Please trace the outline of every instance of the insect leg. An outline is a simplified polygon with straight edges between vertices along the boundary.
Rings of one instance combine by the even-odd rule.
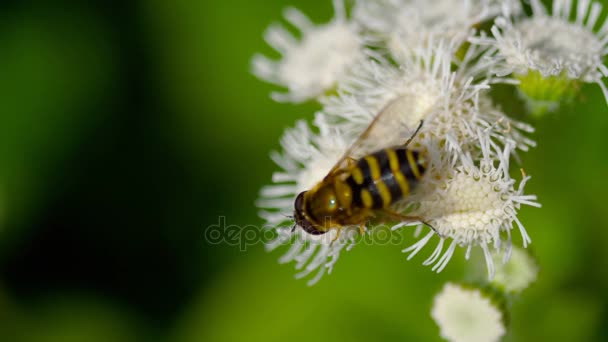
[[[441,237],[441,235],[432,225],[425,221],[425,219],[419,216],[414,216],[404,215],[385,208],[386,209],[381,209],[380,212],[389,217],[398,221],[403,222],[420,222],[425,225],[431,228],[435,233]]]
[[[406,142],[406,143],[402,146],[407,147],[419,132],[423,125],[424,121],[425,120],[421,120],[417,128],[412,135]]]

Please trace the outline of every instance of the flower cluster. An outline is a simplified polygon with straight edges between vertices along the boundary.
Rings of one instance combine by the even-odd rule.
[[[489,291],[485,291],[469,286],[447,283],[442,290],[434,299],[431,315],[440,328],[440,335],[448,341],[459,342],[485,342],[500,341],[506,332],[507,315],[502,300]]]
[[[528,287],[536,280],[539,269],[535,259],[529,250],[514,247],[509,254],[492,253],[493,258],[497,264],[496,276],[489,282],[479,281],[477,285],[448,283],[435,296],[431,312],[431,316],[439,328],[440,336],[449,341],[499,341],[506,334],[509,317],[509,309],[518,298],[519,294]]]
[[[525,16],[518,11],[519,7],[503,6],[501,13],[496,19],[490,35],[483,32],[477,36],[469,38],[470,43],[488,47],[487,56],[493,65],[492,72],[498,75],[512,75],[521,82],[520,90],[534,114],[541,114],[556,109],[560,103],[575,97],[582,83],[594,83],[600,86],[604,96],[608,102],[608,90],[603,80],[608,74],[608,70],[602,61],[608,52],[608,21],[598,22],[603,8],[599,2],[587,0],[554,0],[550,14],[539,0],[529,0],[532,13]]]
[[[299,193],[311,189],[326,176],[348,149],[379,115],[390,116],[390,121],[377,124],[367,138],[365,149],[349,157],[357,159],[381,149],[401,145],[410,137],[414,137],[407,148],[426,152],[428,168],[414,191],[389,209],[400,214],[422,218],[424,222],[392,222],[395,230],[416,224],[415,237],[419,239],[404,250],[411,259],[433,240],[438,241],[423,264],[438,272],[445,268],[458,247],[464,248],[467,260],[473,247],[479,247],[484,253],[489,279],[496,273],[494,250],[502,252],[501,261],[506,263],[512,253],[512,230],[518,231],[524,248],[532,241],[518,215],[521,205],[539,207],[535,196],[526,194],[524,187],[530,177],[522,169],[521,176],[512,177],[510,164],[520,163],[519,154],[536,145],[531,138],[532,126],[507,115],[491,94],[496,85],[513,87],[534,100],[556,103],[575,87],[572,83],[593,82],[604,88],[603,78],[608,72],[602,61],[607,49],[608,24],[597,28],[601,5],[590,1],[556,1],[551,16],[537,0],[530,0],[532,12],[518,0],[442,0],[433,2],[413,0],[356,1],[352,9],[346,9],[342,0],[334,0],[335,17],[326,24],[316,24],[293,7],[286,10],[283,17],[299,32],[297,38],[281,25],[271,26],[265,34],[266,41],[283,56],[275,61],[263,56],[254,56],[252,63],[253,74],[286,90],[273,93],[273,100],[291,102],[316,101],[320,106],[312,124],[301,121],[285,132],[281,140],[282,151],[273,153],[272,158],[281,170],[272,175],[273,184],[263,187],[259,201],[260,215],[279,236],[267,246],[271,250],[291,243],[281,262],[294,262],[302,277],[314,273],[309,282],[313,284],[332,269],[341,253],[356,245],[361,229],[359,225],[333,229],[323,235],[312,235],[293,223],[294,202]],[[373,232],[374,225],[365,224],[365,233]],[[527,113],[512,113],[522,117]]]

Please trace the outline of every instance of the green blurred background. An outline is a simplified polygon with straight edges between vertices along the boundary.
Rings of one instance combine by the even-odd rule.
[[[400,247],[362,245],[343,255],[334,272],[312,288],[294,279],[292,265],[278,265],[276,253],[267,254],[259,243],[243,251],[236,247],[206,243],[203,232],[223,216],[232,225],[260,225],[253,202],[261,185],[269,182],[275,167],[268,157],[284,128],[299,118],[311,118],[315,104],[296,106],[273,103],[267,95],[274,88],[255,79],[249,72],[249,61],[254,52],[273,53],[262,41],[262,31],[289,5],[295,5],[318,22],[328,20],[333,12],[329,0],[130,1],[2,1],[0,16],[0,341],[298,341],[439,341],[438,331],[429,314],[433,296],[447,280],[462,281],[466,266],[461,249],[440,276],[421,266],[422,256],[407,263]],[[536,123],[538,147],[523,156],[523,165],[533,177],[527,190],[538,195],[543,209],[523,208],[520,218],[529,230],[541,267],[540,280],[513,303],[508,340],[608,341],[608,218],[606,207],[608,195],[607,106],[597,86],[585,86],[580,101]]]

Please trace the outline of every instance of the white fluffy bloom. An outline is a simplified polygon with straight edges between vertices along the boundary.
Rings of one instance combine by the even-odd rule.
[[[353,16],[355,20],[370,31],[369,41],[381,40],[386,42],[390,48],[396,44],[417,45],[431,37],[441,38],[450,40],[455,39],[462,41],[466,39],[469,32],[474,25],[492,18],[499,14],[502,1],[496,0],[388,0],[377,1],[361,0],[356,3]]]
[[[391,110],[400,112],[401,125],[413,129],[424,119],[424,124],[419,137],[423,140],[433,140],[444,147],[450,153],[460,154],[464,150],[472,150],[478,145],[477,130],[490,130],[493,141],[503,145],[510,141],[523,151],[536,144],[522,133],[534,131],[532,127],[509,118],[493,104],[486,91],[494,80],[485,77],[487,69],[485,65],[471,63],[478,60],[478,50],[472,49],[465,56],[463,60],[453,58],[454,44],[449,44],[442,40],[436,42],[432,40],[427,44],[411,47],[401,46],[401,50],[410,52],[397,54],[395,58],[397,65],[384,61],[369,61],[362,63],[355,68],[356,72],[352,74],[342,83],[337,95],[322,99],[324,110],[330,121],[348,132],[361,132],[386,105],[390,104]],[[451,70],[452,64],[458,64],[456,70]],[[393,142],[383,141],[385,147]]]
[[[490,76],[489,70],[495,60],[481,58],[484,50],[476,46],[460,51],[465,53],[461,58],[453,57],[461,45],[459,39],[436,39],[430,33],[424,42],[410,46],[399,40],[391,48],[392,57],[361,60],[356,56],[349,63],[348,71],[342,70],[336,96],[320,97],[324,109],[315,117],[316,133],[304,121],[286,132],[281,141],[283,152],[271,156],[282,170],[273,175],[273,184],[262,189],[258,206],[262,208],[260,215],[280,236],[268,245],[269,250],[291,242],[288,252],[281,258],[282,262],[295,261],[300,277],[316,272],[309,283],[313,284],[332,269],[341,252],[354,246],[360,227],[342,227],[339,237],[337,228],[313,237],[298,226],[293,231],[288,216],[294,212],[294,200],[301,191],[308,190],[323,179],[353,141],[382,113],[363,145],[357,145],[349,157],[356,159],[380,149],[403,144],[422,120],[424,124],[409,147],[424,153],[428,168],[415,189],[407,197],[390,208],[404,214],[421,218],[434,229],[405,251],[411,259],[438,233],[440,242],[425,263],[438,272],[446,267],[457,246],[466,247],[468,256],[471,248],[478,246],[484,251],[490,279],[495,271],[489,248],[504,247],[508,256],[511,249],[511,231],[516,224],[526,246],[531,240],[517,216],[521,204],[539,206],[534,195],[524,195],[523,188],[529,177],[525,176],[517,188],[509,173],[510,158],[516,148],[524,151],[535,144],[523,134],[532,131],[532,127],[508,118],[492,101],[487,92],[493,83],[510,81],[499,77]],[[327,54],[332,54],[335,46],[326,44],[327,40],[308,37],[315,30],[328,29],[311,26],[302,39],[277,65],[286,64],[292,53],[301,57],[313,49],[317,55],[314,66],[325,65]],[[265,68],[285,78],[300,73],[312,79],[318,76],[312,69],[300,66],[284,70],[280,68]],[[313,96],[319,97],[325,90],[297,94],[289,84],[290,92],[285,98],[294,101]],[[490,5],[494,2],[464,1],[472,6],[478,4]],[[350,27],[345,21],[336,19],[329,24],[341,23]],[[295,19],[292,12],[290,21],[297,22],[304,19]],[[396,222],[395,230],[406,222]],[[396,0],[383,0],[394,5]]]
[[[608,69],[602,64],[608,50],[608,20],[600,26],[598,21],[603,7],[597,2],[588,0],[557,0],[553,2],[552,13],[548,12],[539,0],[529,0],[534,13],[530,16],[519,16],[512,13],[509,7],[505,6],[501,17],[497,18],[492,29],[493,38],[483,36],[470,39],[473,43],[490,46],[489,54],[494,55],[495,73],[502,75],[514,73],[524,75],[531,71],[538,72],[544,77],[565,77],[569,79],[599,84],[608,102],[608,90],[601,78],[608,76]]]
[[[301,272],[296,274],[296,278],[300,279],[308,276],[316,271],[316,274],[309,279],[307,283],[310,287],[315,284],[326,274],[332,272],[334,266],[343,250],[349,250],[353,248],[359,233],[358,229],[354,227],[349,227],[345,228],[340,232],[340,236],[336,239],[337,230],[333,230],[323,235],[315,236],[307,233],[300,229],[292,233],[291,227],[277,228],[279,237],[274,240],[267,245],[267,249],[271,251],[285,244],[292,243],[289,249],[279,260],[280,263],[296,262],[295,269]]]
[[[500,255],[500,253],[493,253],[493,258],[496,265],[496,274],[492,282],[494,285],[499,287],[508,293],[519,293],[531,285],[537,278],[539,267],[534,259],[527,250],[516,247],[513,247],[510,258],[505,258],[505,255]]]
[[[281,25],[273,25],[265,32],[265,40],[283,56],[280,60],[274,61],[262,55],[255,55],[252,61],[252,69],[254,74],[264,80],[287,88],[287,93],[273,93],[272,97],[277,101],[284,102],[300,102],[318,97],[334,87],[351,65],[365,57],[363,46],[355,25],[347,21],[343,0],[334,0],[335,18],[327,24],[321,25],[315,25],[302,13],[293,7],[285,10],[284,15],[287,20],[301,32],[301,39],[297,39]]]
[[[506,332],[505,321],[505,315],[500,306],[495,303],[486,295],[478,289],[464,287],[456,284],[447,283],[444,287],[441,292],[436,295],[431,312],[432,317],[440,328],[440,335],[448,341],[457,342],[487,342],[498,341],[503,337]]]
[[[502,151],[491,153],[492,146],[486,134],[480,133],[482,157],[478,165],[468,154],[461,157],[461,163],[454,166],[448,163],[434,172],[427,182],[423,182],[417,195],[412,199],[417,204],[412,213],[425,218],[434,228],[439,235],[439,242],[431,255],[424,261],[423,265],[433,265],[433,271],[441,272],[449,262],[457,246],[465,247],[467,260],[472,247],[480,246],[484,253],[490,280],[494,277],[495,269],[490,247],[499,248],[505,243],[505,260],[511,253],[511,231],[516,224],[522,237],[524,248],[532,241],[517,215],[522,204],[539,207],[535,195],[524,195],[523,189],[530,176],[524,176],[517,188],[513,179],[509,175],[509,156],[513,145],[508,144]],[[408,260],[414,257],[436,234],[432,230],[415,244],[405,249],[404,253],[409,253]]]
[[[281,140],[283,153],[274,152],[271,157],[283,171],[274,173],[272,179],[275,184],[264,187],[261,192],[261,197],[256,204],[263,209],[258,213],[266,222],[266,226],[277,230],[279,237],[267,245],[268,250],[273,250],[285,244],[292,243],[290,249],[281,257],[280,262],[284,263],[295,261],[297,269],[302,271],[297,274],[298,278],[305,277],[316,270],[316,274],[309,282],[309,286],[315,283],[325,274],[331,271],[342,250],[352,248],[359,233],[359,227],[346,227],[340,232],[340,236],[336,239],[337,230],[332,230],[325,234],[316,236],[308,234],[300,226],[292,231],[293,220],[286,224],[288,214],[292,216],[294,209],[294,200],[300,192],[312,188],[317,182],[321,181],[340,158],[347,148],[347,138],[334,129],[330,128],[320,120],[317,120],[320,132],[315,134],[304,121],[299,121],[295,128],[287,130]]]

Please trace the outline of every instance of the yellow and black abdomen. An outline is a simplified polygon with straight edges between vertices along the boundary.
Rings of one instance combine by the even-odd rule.
[[[385,149],[366,156],[358,160],[346,182],[352,188],[353,205],[361,208],[378,209],[387,207],[407,196],[423,176],[426,169],[426,159],[421,152],[404,148],[397,148],[393,149]]]

